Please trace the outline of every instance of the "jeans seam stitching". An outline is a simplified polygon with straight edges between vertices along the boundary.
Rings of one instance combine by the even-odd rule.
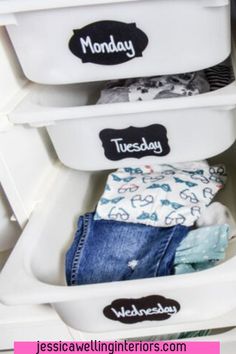
[[[157,263],[155,272],[155,276],[157,276],[159,270],[160,264],[164,256],[165,255],[170,243],[172,239],[172,237],[176,229],[178,229],[179,224],[178,226],[177,224],[174,228],[173,226],[173,229],[170,235],[167,243],[166,244],[164,251],[163,251],[161,256],[158,262]]]
[[[81,253],[82,247],[83,249],[85,239],[87,235],[88,224],[89,218],[89,214],[85,214],[84,219],[84,231],[83,229],[82,235],[76,250],[75,254],[73,258],[71,270],[71,284],[74,285],[75,285],[76,278],[78,274],[79,267],[78,266],[80,259]]]

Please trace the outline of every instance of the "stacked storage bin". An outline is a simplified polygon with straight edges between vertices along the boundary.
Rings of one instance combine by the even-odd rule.
[[[21,98],[6,114],[11,124],[27,124],[33,127],[46,127],[59,158],[68,168],[59,165],[48,186],[48,196],[37,206],[18,243],[0,276],[0,300],[7,305],[51,303],[67,325],[83,334],[83,338],[119,338],[178,332],[205,328],[236,326],[236,319],[227,316],[236,311],[235,293],[236,289],[236,274],[234,270],[236,259],[236,244],[232,243],[228,260],[213,269],[199,273],[171,277],[73,287],[67,287],[64,280],[63,257],[74,231],[74,222],[78,215],[93,209],[104,184],[106,172],[85,172],[156,163],[193,161],[218,155],[230,147],[235,140],[236,81],[220,90],[193,97],[168,99],[159,101],[95,105],[103,80],[178,73],[201,70],[215,65],[225,60],[231,54],[230,13],[230,0],[114,0],[58,0],[54,1],[2,0],[0,4],[0,23],[6,27],[26,77],[35,83],[28,83]],[[177,301],[180,305],[180,311],[166,321],[144,321],[130,325],[109,319],[103,315],[103,309],[118,299],[137,299],[152,295],[160,295]],[[146,153],[142,158],[132,155],[118,156],[111,141],[124,135],[128,143],[131,136],[130,129],[138,128],[149,142],[150,129],[144,129],[153,126],[165,132],[164,139],[169,148],[162,147],[161,152],[155,156]],[[232,156],[223,155],[230,174],[234,174],[235,167]],[[19,275],[13,283],[9,282],[17,270]]]
[[[55,152],[50,147],[50,142],[47,134],[42,130],[30,129],[25,126],[11,124],[7,118],[6,114],[19,100],[24,93],[25,78],[16,59],[14,51],[4,28],[0,28],[0,65],[1,69],[0,92],[0,204],[0,273],[17,240],[28,221],[31,213],[43,197],[45,186],[53,170],[53,166],[56,159]],[[6,306],[0,303],[0,330],[1,336],[0,351],[12,349],[15,341],[20,340],[58,340],[72,340],[68,329],[51,307],[47,305]]]

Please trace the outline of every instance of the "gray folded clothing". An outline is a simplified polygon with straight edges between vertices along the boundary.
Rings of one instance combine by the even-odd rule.
[[[191,96],[210,91],[210,87],[203,70],[198,72],[175,75],[167,75],[152,77],[121,80],[117,80],[109,82],[102,91],[97,104],[113,103],[118,102],[127,102],[144,101],[156,99],[176,97],[187,96]]]
[[[111,81],[106,84],[97,103],[98,104],[121,102],[130,102],[151,100],[155,99],[191,96],[220,89],[232,83],[235,79],[232,64],[231,57],[228,57],[226,60],[219,64],[201,71],[175,75],[166,75],[131,79],[117,80]]]
[[[98,104],[116,103],[121,102],[128,102],[129,100],[128,87],[115,87],[111,88],[106,88],[101,91],[101,94],[99,99],[97,103]]]

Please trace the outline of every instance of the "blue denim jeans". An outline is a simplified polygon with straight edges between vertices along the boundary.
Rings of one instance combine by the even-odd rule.
[[[73,242],[66,255],[66,277],[68,285],[76,285],[101,283],[155,277],[173,274],[174,269],[173,265],[176,250],[180,243],[190,230],[189,227],[178,225],[166,228],[161,228],[139,224],[120,222],[109,220],[94,220],[94,213],[88,213],[79,218],[77,231]]]

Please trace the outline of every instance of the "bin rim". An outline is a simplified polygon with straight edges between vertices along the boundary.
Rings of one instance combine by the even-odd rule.
[[[106,4],[119,3],[139,1],[141,0],[67,0],[69,1],[63,0],[0,0],[0,14],[13,14],[15,13],[26,12],[44,10],[73,7],[84,6],[95,5]],[[216,0],[210,0],[213,1],[218,1]]]
[[[27,12],[41,10],[47,10],[51,9],[71,7],[82,6],[96,5],[107,4],[141,1],[142,0],[0,0],[0,15],[6,15],[23,12]],[[197,2],[200,6],[207,7],[218,7],[227,6],[230,4],[230,0],[192,0],[193,2]]]

